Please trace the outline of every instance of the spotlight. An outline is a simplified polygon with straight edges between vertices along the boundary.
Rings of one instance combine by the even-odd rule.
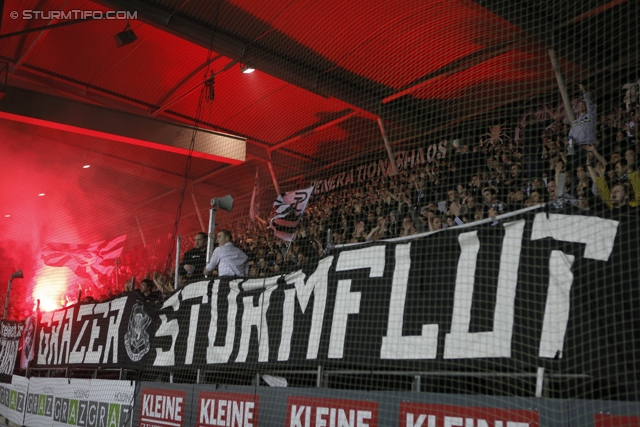
[[[244,64],[245,65],[241,65],[241,72],[245,74],[253,73],[255,70],[256,69],[251,67],[251,66]]]
[[[138,39],[134,32],[130,27],[128,20],[123,32],[117,33],[114,37],[117,47],[121,47],[132,43]]]

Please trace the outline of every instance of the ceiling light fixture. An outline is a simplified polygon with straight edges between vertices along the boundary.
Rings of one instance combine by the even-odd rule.
[[[86,165],[84,165],[83,168],[86,169],[90,168],[90,165],[88,164]]]
[[[128,19],[126,25],[122,32],[117,33],[114,37],[117,47],[121,47],[134,42],[137,40],[137,37],[133,30],[130,27]]]
[[[39,193],[39,195],[40,197],[45,196],[45,193]]]
[[[213,72],[211,72],[209,78],[204,81],[206,99],[209,101],[213,101],[215,97],[215,78]]]
[[[6,214],[5,217],[5,218],[9,218],[11,215],[10,214]]]
[[[255,70],[256,69],[251,67],[251,66],[244,64],[243,66],[241,63],[241,72],[245,74],[253,73]]]

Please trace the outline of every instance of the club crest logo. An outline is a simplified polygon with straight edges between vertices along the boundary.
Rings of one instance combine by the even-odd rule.
[[[34,344],[36,340],[36,326],[37,322],[35,316],[30,316],[25,319],[25,324],[23,332],[23,354],[26,360],[31,361],[33,357]]]
[[[150,338],[147,329],[152,321],[150,316],[144,311],[144,307],[142,303],[136,302],[132,309],[129,321],[128,330],[124,338],[126,352],[131,360],[135,362],[140,361],[148,352],[150,348]]]

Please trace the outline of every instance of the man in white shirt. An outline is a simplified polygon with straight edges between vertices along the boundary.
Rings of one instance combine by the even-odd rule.
[[[218,246],[213,252],[211,259],[204,269],[204,275],[207,276],[212,270],[218,269],[218,276],[244,276],[248,275],[247,255],[231,243],[231,232],[228,230],[221,230],[217,235],[216,239]]]

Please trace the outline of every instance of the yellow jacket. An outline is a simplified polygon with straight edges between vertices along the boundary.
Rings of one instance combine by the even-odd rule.
[[[628,202],[629,206],[636,207],[640,205],[640,176],[638,170],[627,175],[633,189],[634,195],[634,199]],[[611,196],[609,188],[605,177],[597,177],[596,184],[598,191],[599,196],[609,209],[613,209],[613,206],[611,202]]]

